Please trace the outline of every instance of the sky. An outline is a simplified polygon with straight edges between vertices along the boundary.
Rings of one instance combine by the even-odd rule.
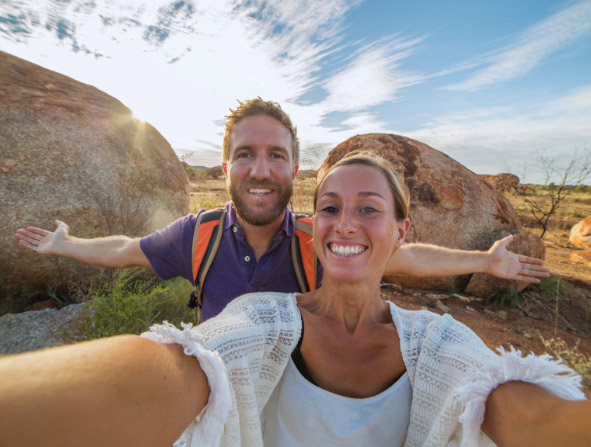
[[[301,168],[317,168],[331,148],[354,135],[377,132],[391,133],[413,138],[438,149],[478,174],[516,173],[526,182],[544,182],[539,163],[541,156],[554,160],[554,168],[591,149],[591,1],[549,0],[425,0],[413,2],[394,0],[150,0],[0,0],[0,50],[92,85],[122,101],[139,119],[151,122],[190,165],[220,165],[224,117],[241,100],[258,96],[279,102],[297,125],[302,148]]]

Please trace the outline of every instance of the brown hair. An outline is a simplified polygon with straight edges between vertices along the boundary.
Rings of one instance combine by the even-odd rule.
[[[317,181],[314,193],[313,205],[315,213],[318,197],[318,193],[327,175],[340,166],[353,165],[363,165],[372,167],[384,175],[387,181],[394,200],[395,218],[399,220],[407,218],[410,206],[410,194],[407,185],[401,177],[395,170],[391,163],[377,154],[367,151],[353,151],[348,154],[322,173],[322,176]]]
[[[242,102],[238,101],[239,105],[235,110],[230,109],[231,114],[225,117],[226,121],[225,132],[223,142],[223,148],[222,159],[223,163],[229,162],[231,139],[232,133],[236,125],[243,119],[250,116],[265,115],[276,119],[288,129],[292,138],[292,152],[294,165],[299,165],[299,140],[297,136],[297,128],[293,124],[288,114],[282,110],[281,106],[276,102],[263,100],[259,97]]]

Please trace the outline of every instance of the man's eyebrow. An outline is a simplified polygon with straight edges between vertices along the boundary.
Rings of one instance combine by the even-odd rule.
[[[287,154],[289,153],[288,149],[282,146],[272,146],[270,149],[274,151],[278,151],[283,152]]]

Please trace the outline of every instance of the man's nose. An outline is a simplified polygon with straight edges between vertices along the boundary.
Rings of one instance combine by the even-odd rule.
[[[269,178],[270,176],[270,172],[269,163],[266,157],[256,157],[251,168],[251,177],[259,180]]]

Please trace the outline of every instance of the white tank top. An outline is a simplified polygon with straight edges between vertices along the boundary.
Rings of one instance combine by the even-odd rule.
[[[318,387],[304,378],[290,357],[289,363],[266,407],[266,418],[264,432],[264,447],[329,446],[390,446],[403,446],[409,422],[412,389],[406,372],[389,388],[377,395],[367,398],[351,398],[335,394]]]

